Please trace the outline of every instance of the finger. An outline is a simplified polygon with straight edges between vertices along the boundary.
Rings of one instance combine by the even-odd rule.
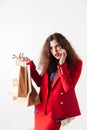
[[[65,49],[64,48],[63,52],[66,57],[67,55],[67,53]]]
[[[16,58],[17,60],[17,56],[15,54],[11,55],[14,57],[12,57],[13,59]]]
[[[63,55],[63,50],[62,49],[59,51],[61,55],[62,53]]]
[[[67,54],[65,49],[60,49],[60,53],[61,53],[65,55]]]
[[[23,58],[24,53],[19,53],[19,58]]]
[[[23,57],[24,53],[21,53],[21,57]]]

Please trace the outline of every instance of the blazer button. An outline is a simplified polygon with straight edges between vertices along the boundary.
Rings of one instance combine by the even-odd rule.
[[[61,92],[60,95],[63,95],[63,92]]]
[[[61,101],[60,103],[61,105],[65,103]]]

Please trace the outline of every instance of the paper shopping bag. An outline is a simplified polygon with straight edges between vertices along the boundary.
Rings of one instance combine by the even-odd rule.
[[[28,91],[27,77],[27,67],[25,66],[20,66],[22,65],[18,66],[18,65],[14,67],[12,79],[12,87],[10,87],[10,92],[9,90],[10,95],[11,95],[16,98],[19,97],[26,97],[29,90]]]
[[[19,78],[18,81],[19,79],[18,84],[18,97],[26,97],[29,91],[29,87],[30,83],[28,86],[28,79],[27,75],[28,77],[27,70],[27,66],[20,66],[19,74]],[[30,82],[30,81],[29,80],[29,82]]]
[[[32,82],[30,71],[30,66],[28,65],[24,65],[26,66],[18,65],[20,66],[15,66],[15,71],[14,75],[12,79],[12,85],[11,89],[10,94],[13,98],[13,100],[16,105],[23,106],[29,106],[34,105],[40,103],[40,100],[39,95],[33,85]]]

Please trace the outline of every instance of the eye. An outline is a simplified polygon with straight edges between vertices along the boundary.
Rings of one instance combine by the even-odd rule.
[[[61,45],[59,44],[57,44],[56,47],[61,47]]]
[[[54,48],[50,47],[50,51],[51,50]]]

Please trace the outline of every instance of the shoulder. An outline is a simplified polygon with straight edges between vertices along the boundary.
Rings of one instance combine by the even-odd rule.
[[[76,71],[81,71],[82,69],[82,64],[83,64],[82,60],[77,60],[73,62],[70,67],[72,71],[73,70],[75,71],[78,70]]]
[[[73,62],[74,63],[72,64],[77,66],[78,65],[82,66],[83,63],[82,60],[77,60]]]

